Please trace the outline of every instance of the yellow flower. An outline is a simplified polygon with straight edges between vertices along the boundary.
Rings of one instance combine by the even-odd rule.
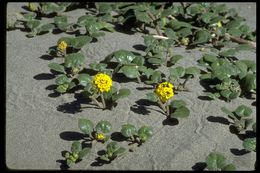
[[[222,24],[220,20],[217,24],[218,27],[222,27]]]
[[[105,135],[101,133],[96,133],[95,137],[97,141],[98,140],[104,140],[105,139]]]
[[[95,76],[93,80],[93,83],[98,90],[98,91],[102,92],[106,91],[104,92],[108,92],[110,89],[112,85],[112,80],[110,76],[106,74],[102,73],[100,73],[96,75]]]
[[[38,7],[38,3],[29,3],[29,5],[28,6],[31,11],[36,11]]]
[[[62,51],[66,50],[67,46],[67,43],[65,41],[61,41],[58,45],[58,49]]]
[[[163,82],[161,83],[156,87],[155,92],[162,102],[164,103],[174,96],[174,87],[171,83],[167,82]]]

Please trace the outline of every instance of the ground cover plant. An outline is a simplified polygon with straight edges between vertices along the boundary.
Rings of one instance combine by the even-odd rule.
[[[119,84],[123,81],[133,81],[143,88],[147,101],[153,103],[168,120],[178,121],[185,118],[189,119],[193,105],[186,102],[183,96],[185,92],[192,92],[189,88],[188,81],[195,81],[207,87],[204,93],[209,101],[214,99],[223,101],[227,104],[239,98],[244,99],[256,99],[256,63],[246,58],[240,59],[236,56],[242,51],[255,51],[256,31],[252,31],[243,17],[239,16],[236,10],[228,8],[224,4],[206,3],[164,3],[159,2],[141,3],[102,3],[98,2],[84,3],[47,2],[43,3],[28,3],[27,8],[28,12],[19,14],[11,21],[7,22],[6,30],[25,29],[28,39],[56,31],[68,35],[59,38],[55,44],[50,46],[46,53],[53,58],[48,65],[50,71],[54,77],[55,86],[53,90],[59,97],[63,97],[67,94],[82,95],[85,100],[89,99],[102,111],[108,111],[112,112],[119,102],[135,93],[131,92],[129,82],[125,82],[125,87],[118,88],[115,84]],[[102,162],[109,164],[119,157],[126,155],[128,151],[134,152],[142,146],[153,141],[153,137],[157,132],[149,123],[138,127],[132,122],[116,122],[121,126],[120,133],[120,142],[113,140],[112,136],[114,124],[107,120],[100,120],[96,124],[90,119],[78,118],[78,127],[82,134],[80,140],[75,140],[71,146],[71,150],[64,153],[65,163],[69,168],[76,163],[81,164],[84,157],[93,152],[92,148],[97,143],[105,147],[105,151],[97,158]],[[121,49],[109,53],[98,62],[86,62],[86,53],[83,48],[96,42],[108,32],[114,32],[119,28],[128,32],[138,33],[142,35],[144,41],[142,53]],[[236,129],[238,135],[251,127],[256,134],[256,125],[253,121],[252,110],[248,105],[240,105],[233,112],[224,106],[220,109],[227,115],[230,126]],[[226,162],[226,158],[220,153],[212,151],[206,158],[206,169],[210,171],[220,170],[225,171],[237,170],[235,166]],[[198,61],[196,65],[185,67],[179,64],[179,62],[190,57],[175,52],[174,47],[183,47],[189,50],[199,48],[202,52],[207,48],[210,52],[205,53]],[[242,142],[242,146],[247,152],[256,151],[256,137],[247,137]],[[85,14],[70,22],[67,12],[79,9],[85,9]],[[54,21],[50,23],[43,23],[43,17]],[[84,112],[88,110],[81,107]],[[86,147],[87,142],[91,147]]]

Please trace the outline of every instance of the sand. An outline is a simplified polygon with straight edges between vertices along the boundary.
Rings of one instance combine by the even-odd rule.
[[[153,126],[155,134],[148,142],[134,151],[114,160],[111,164],[106,164],[98,167],[95,160],[100,152],[105,149],[105,145],[99,143],[94,145],[90,155],[82,161],[70,168],[81,170],[196,170],[196,165],[205,161],[206,156],[212,151],[217,151],[223,153],[229,161],[236,165],[237,170],[253,170],[256,159],[256,153],[254,152],[239,156],[235,149],[243,149],[242,140],[230,132],[227,124],[216,122],[214,117],[226,117],[220,109],[223,105],[233,111],[239,104],[244,104],[253,109],[253,116],[256,116],[256,107],[251,105],[255,100],[240,98],[233,100],[229,103],[219,100],[208,101],[197,98],[205,95],[204,88],[200,85],[198,76],[188,81],[187,85],[192,92],[182,92],[175,96],[176,99],[183,99],[187,104],[191,112],[187,119],[181,119],[176,126],[165,122],[165,116],[161,114],[158,106],[151,105],[147,106],[142,100],[146,98],[145,94],[152,90],[141,90],[145,86],[132,81],[114,82],[117,88],[125,87],[130,89],[132,93],[129,97],[121,100],[113,111],[96,109],[94,105],[87,104],[86,100],[72,93],[56,97],[53,91],[55,79],[48,67],[49,62],[60,62],[60,59],[54,59],[44,56],[49,47],[54,46],[59,38],[68,35],[64,33],[58,34],[49,33],[29,39],[25,36],[26,32],[18,30],[6,32],[6,45],[7,52],[6,61],[6,166],[10,169],[58,170],[62,168],[61,163],[62,158],[61,151],[69,150],[73,140],[78,140],[80,136],[77,124],[79,118],[87,118],[96,123],[101,120],[109,120],[113,126],[113,132],[119,132],[123,123],[131,123],[139,127],[146,125]],[[107,32],[105,36],[100,38],[98,42],[84,46],[82,50],[86,56],[87,64],[100,61],[107,55],[119,49],[125,49],[143,54],[142,50],[137,50],[135,45],[143,45],[143,36],[139,33],[131,35],[120,32],[111,33]],[[256,3],[229,3],[228,6],[238,9],[240,15],[247,19],[249,25],[252,29],[256,29]],[[173,50],[177,54],[181,54],[185,57],[177,63],[186,67],[196,65],[196,61],[205,53],[195,49],[188,51],[182,47],[178,47]],[[7,3],[7,13],[19,12],[26,3]],[[256,52],[243,51],[238,53],[238,58],[256,60]],[[80,16],[85,14],[82,8],[68,13],[72,22]],[[126,142],[117,137],[117,133],[113,133],[112,138],[117,141],[123,146],[127,146]],[[79,106],[86,107],[81,112]]]

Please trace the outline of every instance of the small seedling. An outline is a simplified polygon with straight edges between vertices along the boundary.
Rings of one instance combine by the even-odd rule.
[[[108,121],[102,120],[97,123],[95,127],[92,121],[87,119],[79,119],[78,122],[78,126],[81,132],[82,132],[89,137],[91,141],[95,140],[101,142],[105,142],[109,140],[110,139],[110,135],[107,134],[110,132],[111,132],[112,126],[110,122]]]
[[[207,165],[206,169],[210,171],[235,171],[236,169],[234,165],[232,164],[228,164],[226,163],[226,159],[224,155],[220,153],[216,152],[211,152],[206,158],[206,163]]]
[[[131,124],[127,123],[127,124],[122,125],[121,132],[122,135],[127,138],[131,140],[132,144],[135,143],[139,144],[137,145],[139,146],[141,145],[151,138],[153,134],[153,130],[152,127],[148,126],[143,126],[139,129],[137,130],[135,126]]]
[[[221,110],[228,115],[228,117],[232,119],[233,121],[232,126],[234,126],[236,128],[239,133],[246,130],[250,125],[253,121],[251,114],[252,114],[252,109],[244,105],[241,105],[237,107],[235,111],[232,112],[227,109],[228,108],[222,107]]]
[[[78,141],[76,141],[72,143],[71,149],[70,153],[69,151],[66,152],[64,156],[66,160],[66,164],[70,167],[73,164],[80,162],[84,157],[90,153],[91,149],[89,148],[84,148],[82,149],[81,143]]]
[[[113,141],[114,142],[110,142],[109,145],[108,143],[106,149],[105,154],[100,157],[100,159],[105,161],[110,162],[114,160],[116,158],[122,156],[122,154],[124,154],[126,150],[125,148],[120,146],[117,142]]]

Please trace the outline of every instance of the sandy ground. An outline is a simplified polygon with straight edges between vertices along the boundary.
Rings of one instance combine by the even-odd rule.
[[[109,120],[113,126],[113,132],[120,131],[122,124],[128,122],[134,124],[138,127],[142,125],[149,125],[154,127],[155,134],[152,139],[132,153],[128,153],[109,164],[101,166],[96,166],[95,159],[98,155],[98,151],[105,149],[105,145],[99,144],[94,146],[90,155],[70,169],[91,170],[196,170],[196,163],[204,162],[207,155],[212,151],[217,151],[223,153],[229,161],[234,163],[238,170],[253,170],[257,154],[253,152],[240,156],[234,149],[242,149],[242,141],[235,135],[229,132],[229,125],[213,121],[225,116],[220,109],[223,105],[233,111],[240,104],[251,106],[255,117],[256,107],[251,105],[254,100],[238,98],[229,103],[220,100],[208,101],[197,98],[204,95],[204,88],[200,85],[198,77],[193,78],[187,83],[192,92],[182,92],[175,96],[176,99],[182,99],[187,103],[191,113],[187,119],[180,120],[179,125],[163,124],[165,118],[159,111],[159,107],[153,105],[137,108],[138,104],[144,105],[145,94],[150,90],[142,90],[143,86],[134,82],[125,81],[121,83],[114,82],[117,87],[128,87],[133,93],[127,98],[123,99],[113,111],[96,109],[82,98],[78,98],[73,94],[66,94],[56,98],[52,91],[55,78],[51,73],[47,65],[51,62],[60,62],[56,59],[48,59],[45,55],[50,46],[54,46],[59,38],[67,34],[46,34],[29,39],[25,37],[26,33],[19,30],[7,32],[6,49],[7,47],[6,67],[6,164],[9,169],[60,169],[62,157],[61,152],[69,149],[73,140],[79,139],[79,131],[77,125],[79,118],[87,118],[96,123],[100,120]],[[101,60],[107,55],[117,50],[122,49],[143,53],[141,50],[136,50],[136,45],[144,44],[140,33],[130,35],[119,32],[112,33],[106,32],[105,36],[100,38],[98,42],[87,45],[82,50],[86,56],[87,64]],[[241,15],[247,19],[251,29],[256,29],[256,3],[231,3],[227,5],[238,9]],[[195,49],[189,52],[182,47],[174,48],[175,53],[185,55],[183,59],[178,62],[179,65],[188,66],[196,65],[196,60],[200,58],[203,53]],[[27,3],[8,3],[7,8],[7,13],[24,11],[21,7]],[[244,58],[256,60],[255,52],[242,51],[238,53],[238,58]],[[84,9],[69,12],[72,22],[79,16],[84,15]],[[120,141],[114,132],[111,138],[117,141],[125,147],[127,142]],[[78,106],[89,107],[80,112]]]

